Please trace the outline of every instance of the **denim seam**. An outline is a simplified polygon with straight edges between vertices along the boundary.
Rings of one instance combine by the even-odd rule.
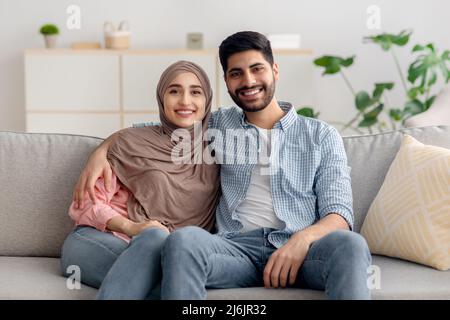
[[[248,257],[239,257],[222,253],[213,253],[209,255],[207,261],[207,270],[210,271],[210,262],[212,258],[217,256],[224,257],[231,257],[236,259],[245,260],[243,261],[250,263],[257,271],[258,269],[256,265],[255,267],[255,265],[251,258],[247,256]],[[209,277],[209,274],[208,275]]]
[[[243,260],[247,262],[249,258],[251,264],[254,266],[254,264],[250,258],[248,257],[241,257],[230,255],[229,255],[222,253],[210,253],[207,260],[207,266],[209,271],[210,269],[210,260],[214,257],[218,256],[223,257],[231,257],[237,259]]]
[[[120,256],[106,246],[99,242],[94,241],[88,237],[85,236],[81,234],[77,232],[74,232],[74,236],[75,236],[83,240],[85,240],[101,247],[105,249],[111,253],[116,257]]]
[[[252,259],[250,257],[246,257],[230,255],[222,253],[211,253],[208,257],[208,263],[210,259],[211,258],[215,256],[231,257],[236,259],[240,259],[243,260],[248,261],[248,258],[252,263]],[[252,264],[254,265],[253,262]]]

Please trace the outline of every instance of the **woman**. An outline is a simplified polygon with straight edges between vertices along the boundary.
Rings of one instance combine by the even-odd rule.
[[[68,212],[78,226],[67,238],[62,248],[61,267],[66,276],[69,265],[78,265],[81,270],[81,281],[93,287],[101,286],[97,298],[102,299],[145,299],[160,281],[160,251],[169,232],[187,225],[197,225],[209,231],[213,230],[215,222],[215,210],[220,194],[219,165],[194,164],[193,157],[208,147],[201,137],[194,137],[194,124],[200,121],[204,133],[207,127],[212,101],[212,92],[207,75],[200,67],[190,62],[180,61],[170,66],[163,72],[157,87],[157,95],[161,125],[126,129],[119,132],[108,150],[107,159],[113,171],[111,191],[105,189],[102,178],[95,184],[96,204],[86,197],[80,209],[74,200]],[[184,151],[180,153],[180,141],[184,141]],[[193,152],[186,152],[186,142]],[[181,160],[173,157],[182,154]]]

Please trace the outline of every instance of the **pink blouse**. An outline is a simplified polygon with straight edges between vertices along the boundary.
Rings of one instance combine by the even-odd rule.
[[[83,202],[83,209],[79,209],[75,208],[75,202],[72,203],[69,209],[69,216],[75,221],[76,225],[85,225],[93,227],[102,232],[112,232],[112,234],[129,243],[131,239],[128,235],[121,233],[107,230],[106,227],[108,221],[115,216],[121,215],[128,219],[127,206],[127,201],[130,194],[128,190],[121,184],[114,173],[112,175],[110,193],[105,189],[103,177],[98,179],[95,184],[95,195],[97,200],[97,204],[94,204],[91,200],[87,192],[86,193]]]

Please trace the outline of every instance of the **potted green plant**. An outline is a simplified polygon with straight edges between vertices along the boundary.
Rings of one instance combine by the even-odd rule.
[[[55,48],[56,44],[56,40],[59,33],[59,30],[57,26],[53,24],[45,24],[40,28],[40,32],[44,37],[46,48]]]
[[[404,47],[409,41],[413,30],[404,30],[397,34],[384,33],[363,38],[365,43],[373,43],[379,45],[383,51],[391,53],[397,69],[405,95],[405,99],[402,105],[393,106],[389,104],[388,93],[394,88],[395,82],[375,82],[372,92],[365,90],[356,91],[352,85],[344,70],[353,65],[356,56],[342,57],[329,55],[321,56],[313,61],[316,66],[323,68],[323,75],[332,75],[337,74],[341,75],[353,97],[356,109],[356,115],[346,123],[333,122],[332,124],[342,126],[341,130],[353,129],[357,134],[372,133],[374,128],[381,132],[387,129],[396,130],[398,126],[402,127],[407,119],[430,108],[436,96],[432,93],[432,89],[441,74],[444,84],[450,83],[450,50],[446,50],[440,55],[432,42],[425,45],[416,44],[412,49],[412,53],[416,55],[415,60],[409,65],[406,78],[400,66],[394,47]],[[318,114],[312,106],[305,106],[297,111],[298,115],[317,118]],[[390,129],[386,122],[390,121]]]

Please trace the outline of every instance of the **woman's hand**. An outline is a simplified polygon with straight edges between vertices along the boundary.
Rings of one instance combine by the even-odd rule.
[[[166,227],[157,220],[152,220],[141,222],[135,222],[121,215],[117,215],[107,221],[106,226],[107,230],[123,233],[127,235],[131,238],[137,235],[147,228],[153,227],[157,227],[162,229],[168,233],[170,233],[167,227]]]
[[[139,223],[135,222],[131,222],[127,229],[127,235],[131,237],[138,235],[139,233],[148,228],[153,227],[161,228],[162,229],[168,233],[170,233],[169,229],[158,221],[156,220],[150,220],[148,221],[141,222]]]

